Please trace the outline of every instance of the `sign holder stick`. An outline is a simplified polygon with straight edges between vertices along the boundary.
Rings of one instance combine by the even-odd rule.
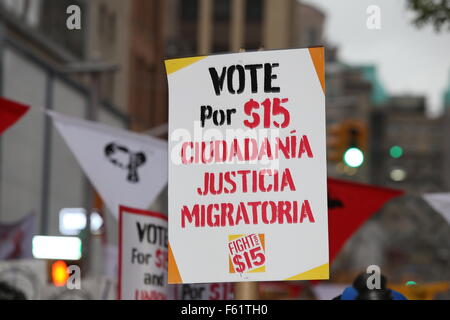
[[[259,282],[239,282],[235,284],[235,299],[238,300],[258,300],[259,298]]]
[[[238,300],[259,300],[259,282],[239,282],[235,284],[235,299]],[[238,52],[245,52],[246,50],[241,48]],[[263,51],[262,47],[259,51]]]

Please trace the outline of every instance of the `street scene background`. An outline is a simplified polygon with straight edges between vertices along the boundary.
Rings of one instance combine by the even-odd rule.
[[[352,235],[331,265],[330,280],[315,284],[304,281],[289,283],[260,283],[260,296],[269,299],[325,299],[337,295],[370,265],[376,265],[396,289],[409,291],[415,299],[450,299],[450,206],[440,213],[423,198],[425,194],[449,192],[450,186],[450,25],[448,14],[450,3],[446,1],[447,15],[427,16],[418,1],[234,0],[1,0],[0,5],[0,96],[31,106],[27,114],[0,137],[0,280],[16,285],[31,299],[116,299],[118,227],[116,219],[90,184],[73,155],[44,112],[48,110],[167,140],[168,136],[168,90],[163,60],[171,58],[247,51],[325,46],[327,150],[328,177],[404,191],[403,195],[390,200]],[[35,236],[77,236],[83,243],[82,258],[76,259],[35,259],[31,239]],[[56,260],[80,266],[82,290],[71,290],[54,282],[52,269]],[[85,215],[86,208],[92,209],[89,222],[77,227],[63,219],[65,213]],[[148,209],[167,214],[168,208],[167,188]],[[79,11],[67,12],[72,4],[80,9],[80,25],[69,29],[68,18]],[[357,148],[364,155],[357,164],[345,153],[351,148]],[[20,230],[20,245],[12,239],[10,230]],[[405,288],[408,281],[417,287]]]

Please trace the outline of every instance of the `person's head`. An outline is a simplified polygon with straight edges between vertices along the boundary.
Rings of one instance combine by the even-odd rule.
[[[25,294],[21,291],[17,289],[5,282],[0,281],[0,300],[27,300]]]
[[[369,288],[367,283],[372,274],[366,273],[361,273],[355,280],[353,283],[353,287],[358,291],[358,296],[357,294],[356,300],[393,300],[392,293],[387,287],[387,281],[386,276],[380,275],[380,288],[376,288],[372,289]]]
[[[373,275],[366,272],[363,272],[357,276],[353,283],[353,287],[358,290],[363,290],[368,289],[368,287],[367,283],[370,277],[374,276]],[[385,289],[387,284],[387,280],[385,276],[381,274],[380,275],[380,289]]]
[[[405,296],[398,292],[391,290],[387,288],[387,281],[386,277],[380,274],[379,288],[370,289],[368,283],[370,283],[372,274],[365,273],[361,273],[355,280],[352,285],[353,286],[346,287],[342,294],[334,298],[333,300],[408,300]]]

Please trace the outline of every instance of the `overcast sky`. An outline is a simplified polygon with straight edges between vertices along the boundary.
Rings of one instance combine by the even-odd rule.
[[[432,114],[438,113],[443,104],[443,93],[449,82],[450,74],[450,31],[445,30],[437,34],[431,26],[419,30],[411,23],[413,15],[411,11],[407,9],[406,0],[303,0],[302,2],[311,4],[323,10],[327,14],[325,32],[325,37],[328,42],[339,46],[339,55],[342,60],[350,64],[375,64],[378,68],[378,75],[386,90],[390,94],[401,94],[405,93],[418,94],[424,94],[427,98],[429,110]],[[366,26],[366,22],[369,16],[366,12],[369,5],[377,5],[381,10],[381,30],[369,30]]]

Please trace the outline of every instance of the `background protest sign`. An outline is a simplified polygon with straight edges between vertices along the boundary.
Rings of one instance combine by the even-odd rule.
[[[26,113],[27,113],[30,107],[10,100],[0,97],[0,135],[20,119]]]
[[[167,143],[162,140],[93,122],[65,116],[54,112],[48,112],[53,119],[56,127],[73,153],[81,167],[112,213],[117,217],[119,204],[141,208],[148,208],[167,183]]]
[[[224,282],[222,283],[217,283],[195,284],[185,284],[177,286],[177,293],[175,297],[176,300],[234,300],[234,283],[228,283]]]
[[[169,225],[169,283],[193,283],[325,279],[329,278],[325,136],[324,56],[324,48],[311,48],[208,56],[166,60],[169,88]]]
[[[129,208],[121,206],[119,213],[119,275],[118,296],[119,300],[164,300],[173,298],[173,288],[167,284],[167,258],[168,242],[167,217],[159,213]]]

